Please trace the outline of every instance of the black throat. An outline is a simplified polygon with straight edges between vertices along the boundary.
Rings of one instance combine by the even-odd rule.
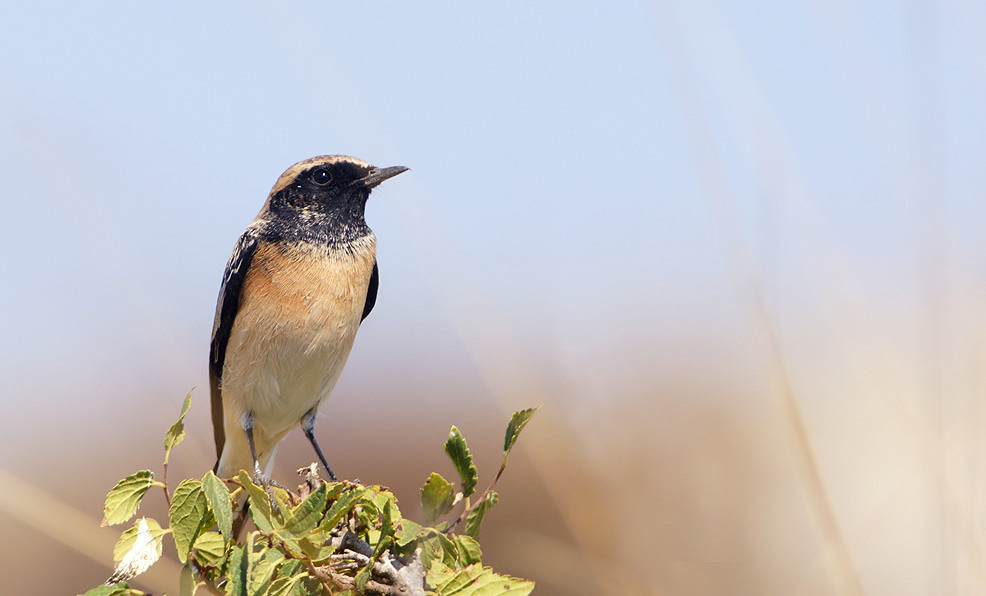
[[[269,241],[301,242],[336,248],[344,248],[372,233],[364,218],[364,211],[369,192],[357,187],[329,202],[316,200],[301,189],[292,186],[281,190],[272,196],[266,220],[260,232]]]

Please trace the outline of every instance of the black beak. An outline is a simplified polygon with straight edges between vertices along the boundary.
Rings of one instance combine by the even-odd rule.
[[[410,169],[403,166],[392,166],[394,167],[378,168],[373,168],[361,181],[369,190],[377,186],[384,181]]]

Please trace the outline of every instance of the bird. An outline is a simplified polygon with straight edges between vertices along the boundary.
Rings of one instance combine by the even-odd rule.
[[[318,409],[332,391],[350,354],[358,328],[375,306],[379,281],[375,236],[365,221],[365,205],[372,190],[384,181],[409,169],[403,166],[377,168],[358,158],[340,155],[323,155],[301,161],[288,168],[274,184],[259,214],[238,239],[225,269],[217,302],[211,340],[209,368],[212,417],[217,458],[213,471],[221,478],[230,478],[247,469],[268,487],[278,443],[299,424],[332,481],[337,480],[313,433]]]

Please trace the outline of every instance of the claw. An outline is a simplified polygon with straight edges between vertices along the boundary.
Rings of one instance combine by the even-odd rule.
[[[262,472],[257,464],[252,478],[254,483],[263,487],[269,498],[272,511],[276,511],[279,515],[284,516],[284,512],[274,494],[274,488],[285,488],[274,482],[269,476],[262,473]]]

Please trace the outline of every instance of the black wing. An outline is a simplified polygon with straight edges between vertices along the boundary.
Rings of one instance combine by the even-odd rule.
[[[222,398],[221,393],[222,374],[228,341],[239,306],[241,292],[246,275],[258,244],[259,234],[256,228],[251,225],[239,239],[226,267],[218,299],[212,335],[209,370],[210,374],[211,400],[212,416],[217,454],[217,466],[225,441]]]
[[[367,317],[374,307],[376,301],[379,283],[379,274],[377,264],[375,261],[374,264],[369,284],[361,320],[361,322]]]

